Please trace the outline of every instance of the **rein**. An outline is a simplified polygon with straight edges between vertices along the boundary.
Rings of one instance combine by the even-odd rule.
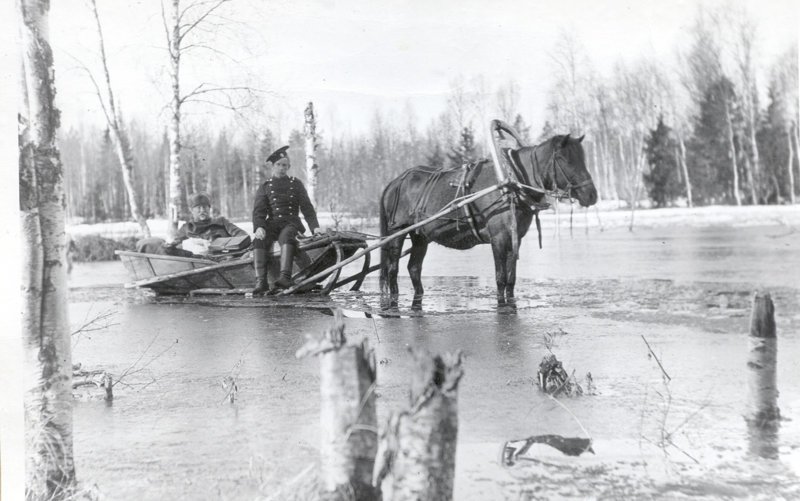
[[[554,186],[552,189],[546,189],[543,174],[539,168],[540,164],[537,153],[537,147],[533,148],[533,156],[534,166],[532,183],[538,183],[539,187],[523,183],[520,179],[509,180],[509,185],[523,191],[529,191],[552,197],[557,200],[568,198],[571,206],[570,221],[572,217],[572,206],[574,201],[571,194],[572,190],[591,184],[593,180],[587,179],[575,184],[566,173],[561,162],[562,157],[557,153],[561,148],[552,147],[552,152],[543,172],[552,172],[552,182]],[[533,208],[538,236],[539,249],[542,249],[542,242],[541,223],[539,217],[539,212],[542,207],[534,203]],[[509,194],[510,210],[515,211],[515,196]],[[558,187],[558,179],[559,175],[567,182],[564,189]],[[513,238],[516,238],[516,218],[513,219],[511,227]],[[525,172],[524,166],[519,163],[518,168]],[[513,155],[508,155],[509,159],[513,162]],[[515,256],[519,255],[515,244]]]

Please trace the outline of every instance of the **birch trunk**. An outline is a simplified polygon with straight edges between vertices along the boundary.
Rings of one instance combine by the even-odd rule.
[[[80,211],[82,217],[87,217],[91,212],[93,216],[93,208],[87,204],[93,204],[93,200],[89,199],[88,178],[87,166],[85,154],[84,143],[85,142],[81,141],[80,150],[80,164],[81,186],[81,200],[80,205],[81,209]]]
[[[182,210],[182,200],[183,182],[181,174],[181,136],[180,132],[181,110],[180,81],[179,77],[181,50],[181,38],[179,10],[180,0],[171,0],[169,48],[170,65],[169,69],[171,85],[171,114],[168,129],[169,146],[170,150],[169,173],[169,192],[168,215],[169,225],[168,229],[170,239],[174,238],[178,229],[178,224]]]
[[[250,189],[248,179],[248,172],[247,163],[245,159],[241,159],[240,164],[241,167],[242,183],[243,190],[241,199],[242,201],[242,208],[243,214],[247,214],[249,210],[252,206],[250,200]]]
[[[606,143],[605,150],[605,154],[608,161],[608,166],[607,171],[610,193],[614,200],[620,201],[619,192],[617,188],[616,175],[616,171],[615,167],[614,162],[611,161],[611,155],[609,152],[610,147]]]
[[[313,103],[309,102],[304,112],[305,120],[305,125],[304,129],[305,139],[306,171],[307,183],[307,192],[312,205],[317,206],[316,194],[318,178],[318,166],[316,163],[316,127]]]
[[[55,90],[52,53],[49,43],[49,2],[42,0],[18,0],[21,63],[19,125],[20,214],[23,243],[22,256],[22,288],[23,303],[22,320],[24,355],[23,370],[26,462],[25,475],[27,499],[65,499],[75,487],[75,471],[73,458],[71,382],[72,374],[70,335],[67,316],[67,289],[65,215],[65,202],[63,186],[63,171],[56,143],[56,132],[59,125],[59,114],[54,105]]]
[[[758,204],[759,198],[759,188],[761,173],[760,154],[756,136],[756,126],[757,128],[755,113],[755,84],[749,96],[749,103],[748,110],[750,127],[749,128],[749,137],[752,147],[753,161],[752,170],[750,171],[751,181],[751,191],[754,205]]]
[[[686,159],[686,152],[684,140],[682,134],[679,134],[678,137],[679,141],[680,153],[680,164],[683,171],[684,176],[684,180],[686,188],[688,208],[693,208],[692,192],[691,179],[690,181]]]
[[[642,148],[638,148],[641,152],[636,159],[634,175],[633,176],[632,182],[631,216],[629,226],[629,231],[633,231],[635,211],[638,201],[642,184],[642,176],[646,158]]]
[[[743,156],[744,162],[744,166],[747,178],[747,182],[749,187],[751,202],[753,205],[757,205],[757,197],[755,187],[755,179],[753,173],[753,165],[748,154],[745,151]]]
[[[115,144],[115,150],[122,169],[123,182],[128,196],[128,201],[131,215],[138,223],[145,237],[150,237],[151,233],[147,222],[141,212],[139,204],[140,197],[136,191],[134,179],[135,178],[134,161],[129,140],[115,102],[105,50],[104,38],[95,0],[91,0],[90,5],[95,20],[99,41],[101,60],[108,96],[108,110],[106,116],[108,126]],[[103,99],[98,88],[98,97],[102,103]]]
[[[796,204],[795,190],[794,187],[795,183],[793,166],[794,162],[793,133],[794,124],[792,123],[787,131],[788,158],[787,169],[789,184],[789,194],[791,204]]]
[[[739,181],[738,169],[734,141],[734,137],[732,121],[730,114],[729,103],[728,97],[725,95],[725,116],[727,128],[727,137],[729,145],[729,153],[731,157],[731,165],[733,177],[733,195],[737,206],[741,206],[741,199]]]

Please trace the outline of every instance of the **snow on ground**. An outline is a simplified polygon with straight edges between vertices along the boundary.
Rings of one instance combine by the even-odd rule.
[[[795,226],[800,225],[800,205],[767,206],[712,206],[688,208],[637,209],[633,214],[635,227],[690,226],[694,227],[713,226]],[[631,211],[626,209],[616,209],[617,202],[605,202],[598,208],[583,209],[575,205],[572,216],[572,223],[576,228],[586,226],[598,228],[625,227],[630,224]],[[67,225],[68,233],[73,236],[93,234],[116,239],[140,234],[138,225],[133,221],[108,223]],[[558,220],[561,227],[568,227],[570,223],[570,204],[560,204],[557,214],[554,207],[541,213],[542,227],[553,226]],[[375,231],[378,225],[377,218],[345,217],[340,222],[340,227],[362,231]],[[162,219],[148,220],[152,235],[167,238],[167,221]],[[334,218],[342,216],[322,211],[318,216],[323,229],[335,227]],[[236,224],[245,230],[252,233],[252,223],[248,221],[234,220]]]

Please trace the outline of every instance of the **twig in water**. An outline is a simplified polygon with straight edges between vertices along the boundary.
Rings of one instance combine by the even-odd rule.
[[[80,340],[80,335],[89,332],[103,330],[116,325],[120,325],[117,323],[111,323],[107,320],[118,312],[115,310],[106,310],[97,314],[92,318],[88,320],[88,315],[91,310],[88,310],[83,324],[72,332],[71,331],[71,336],[78,336],[76,343]]]
[[[652,349],[643,334],[641,336],[647,346],[650,353],[656,361],[661,370],[663,374],[667,379],[669,381],[671,381],[671,377],[669,376],[658,358]]]
[[[378,343],[380,344],[381,342],[379,335],[378,330],[377,324],[374,316],[373,315],[372,320],[374,329]]]
[[[223,397],[223,401],[227,399],[233,404],[238,393],[238,378],[241,371],[241,368],[244,362],[244,355],[252,342],[252,340],[242,351],[239,358],[227,375],[222,378],[221,384],[226,393],[225,397]]]
[[[144,357],[159,336],[159,334],[156,334],[145,349],[141,353],[135,362],[124,371],[113,383],[113,385],[120,383],[128,387],[133,386],[128,383],[122,383],[125,377],[142,372],[153,362],[165,354],[177,344],[180,341],[177,339],[162,351],[152,357],[144,364],[139,367],[136,367]],[[154,377],[151,381],[143,386],[146,387],[156,381]]]

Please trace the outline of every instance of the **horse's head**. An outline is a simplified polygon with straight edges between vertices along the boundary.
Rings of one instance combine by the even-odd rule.
[[[576,139],[567,134],[555,136],[535,147],[535,156],[534,169],[539,169],[538,177],[547,189],[557,189],[578,200],[581,206],[588,207],[597,202],[597,191],[586,165],[584,151],[581,143],[584,136]],[[534,172],[534,179],[538,174]]]

